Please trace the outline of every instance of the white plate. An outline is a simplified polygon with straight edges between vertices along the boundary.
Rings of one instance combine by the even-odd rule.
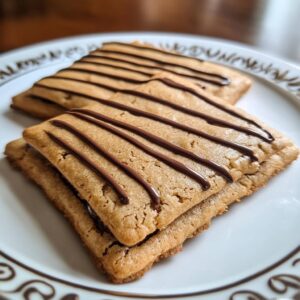
[[[107,282],[95,269],[79,240],[68,224],[48,202],[40,191],[17,172],[12,170],[2,154],[0,161],[1,182],[0,180],[0,295],[9,299],[116,299],[123,295],[138,298],[247,299],[266,299],[294,295],[300,291],[300,208],[299,161],[293,164],[263,189],[237,205],[232,206],[229,213],[216,219],[208,231],[185,245],[183,252],[157,265],[140,280],[130,284],[114,285]],[[123,33],[74,37],[45,43],[10,52],[0,57],[0,115],[1,153],[8,141],[20,137],[23,128],[37,122],[30,118],[11,110],[9,106],[11,97],[29,87],[36,80],[65,66],[102,42],[114,40],[125,41],[142,40],[180,51],[184,53],[230,65],[253,76],[253,89],[237,104],[271,125],[279,129],[300,145],[300,69],[282,60],[262,54],[252,49],[230,42],[194,36],[154,33]]]

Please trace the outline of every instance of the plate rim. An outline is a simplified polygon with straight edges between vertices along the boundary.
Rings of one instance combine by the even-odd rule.
[[[166,294],[146,294],[129,292],[108,290],[94,287],[88,286],[84,284],[74,283],[68,280],[57,277],[35,269],[16,259],[5,253],[4,251],[0,250],[0,255],[9,261],[37,275],[68,286],[78,288],[87,291],[96,292],[94,293],[123,297],[127,297],[139,299],[158,299],[181,298],[186,298],[194,296],[200,296],[214,293],[219,292],[233,288],[255,279],[266,274],[281,265],[288,261],[300,253],[300,246],[298,246],[286,255],[270,265],[254,273],[243,278],[227,284],[214,288],[191,292],[186,293]],[[296,258],[292,263],[293,266],[297,265],[300,261],[300,258]],[[273,279],[274,276],[268,279],[268,284],[270,287],[270,283]],[[0,272],[1,270],[1,262],[0,264]],[[1,295],[1,289],[0,291],[0,297]],[[0,280],[1,283],[1,277]]]
[[[118,38],[137,39],[142,37],[159,39],[163,40],[163,38],[172,39],[177,38],[185,39],[185,44],[199,39],[199,43],[208,43],[235,49],[243,54],[238,56],[237,53],[230,53],[226,50],[221,50],[216,48],[215,53],[211,53],[211,48],[203,46],[195,45],[185,46],[174,41],[171,44],[167,42],[160,42],[158,46],[171,50],[176,50],[190,56],[199,57],[219,63],[227,65],[242,71],[245,71],[255,76],[265,79],[293,95],[300,100],[300,66],[295,63],[260,50],[248,45],[233,41],[205,36],[189,34],[158,32],[153,31],[139,32],[128,32],[96,33],[84,35],[79,35],[46,41],[22,47],[12,50],[0,55],[0,86],[4,85],[8,82],[31,71],[36,69],[33,63],[33,68],[26,66],[26,63],[36,60],[35,64],[38,65],[48,63],[51,57],[44,57],[42,61],[32,57],[26,58],[25,63],[25,73],[24,66],[20,66],[18,61],[15,61],[14,65],[3,65],[5,59],[11,60],[11,58],[21,53],[31,49],[35,51],[40,48],[44,48],[53,44],[59,44],[55,47],[66,47],[65,43],[72,43],[76,44],[75,40],[101,39],[117,37]],[[71,49],[66,48],[63,55],[67,56],[68,51],[73,48],[68,47]],[[40,55],[48,56],[44,50]],[[99,44],[96,44],[88,50],[94,49]],[[77,46],[82,52],[87,50],[81,48]],[[47,52],[56,51],[50,48]]]
[[[211,38],[207,36],[203,36],[188,34],[161,32],[120,32],[93,34],[89,34],[79,35],[50,40],[22,47],[5,52],[0,55],[0,63],[8,56],[13,56],[28,50],[32,49],[36,51],[39,47],[45,47],[48,45],[59,43],[64,44],[64,42],[74,42],[76,45],[76,38],[84,39],[103,38],[125,37],[129,35],[150,36],[155,35],[158,40],[166,36],[183,38],[182,37],[190,38],[195,40],[199,39],[199,42],[204,41],[208,43],[215,42],[222,44],[225,43],[228,47],[232,46],[236,49],[252,53],[263,57],[263,59],[268,59],[293,69],[299,74],[295,82],[299,81],[299,91],[296,96],[298,100],[300,100],[300,66],[298,66],[294,63],[271,54],[266,53],[248,45],[228,40],[216,38]],[[180,297],[188,297],[207,294],[220,291],[237,286],[258,277],[256,274],[263,275],[292,258],[300,251],[300,245],[285,256],[269,266],[260,271],[255,272],[255,274],[247,276],[240,280],[218,287],[200,291],[185,293],[156,295],[116,291],[112,291],[104,289],[100,289],[70,282],[68,280],[57,278],[54,276],[38,271],[11,257],[0,249],[0,255],[10,261],[34,273],[52,280],[79,288],[104,294],[125,297],[146,298],[150,299]],[[286,91],[291,95],[296,95],[287,89],[279,85],[276,78],[274,82],[268,78],[261,76],[273,85],[278,86]],[[4,82],[4,84],[19,77],[28,74],[26,73],[22,73],[16,77],[13,76],[10,80]],[[246,70],[240,67],[234,66],[238,69],[253,74],[253,72]],[[40,64],[38,67],[31,70],[32,71],[38,70],[41,66]],[[55,47],[63,47],[63,45],[56,45]],[[0,262],[0,275],[1,273],[1,260]],[[170,45],[166,45],[168,49]],[[0,296],[2,291],[0,289]]]

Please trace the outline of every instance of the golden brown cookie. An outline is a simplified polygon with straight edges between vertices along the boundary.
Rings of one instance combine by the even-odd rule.
[[[12,107],[37,117],[46,119],[55,116],[66,109],[81,107],[91,103],[91,99],[86,98],[79,95],[71,95],[69,91],[83,91],[97,97],[108,98],[114,93],[122,89],[132,88],[139,84],[150,80],[152,76],[164,71],[178,76],[186,80],[190,80],[210,93],[218,96],[229,103],[234,104],[249,88],[252,82],[247,77],[226,67],[177,54],[139,43],[128,44],[120,43],[105,43],[103,47],[94,51],[73,64],[69,67],[60,71],[54,75],[40,80],[24,93],[19,94],[13,98]],[[64,93],[53,90],[49,91],[45,86],[65,88]]]
[[[185,81],[181,78],[165,73],[142,85],[135,89],[128,89],[117,93],[108,100],[93,96],[84,90],[85,97],[92,99],[95,104],[71,111],[56,118],[24,130],[25,141],[41,153],[71,184],[120,243],[129,246],[136,245],[158,230],[163,230],[179,217],[196,205],[221,192],[224,188],[241,179],[245,174],[250,175],[258,172],[262,164],[282,149],[294,146],[291,142],[253,117],[213,96],[189,81]],[[50,84],[47,89],[52,90]]]
[[[207,227],[213,218],[227,210],[228,205],[250,194],[265,184],[270,178],[288,165],[291,161],[297,157],[297,149],[292,146],[285,147],[261,164],[260,168],[254,175],[243,175],[238,181],[225,187],[218,195],[214,196],[195,206],[177,219],[165,229],[154,234],[145,241],[136,246],[128,247],[121,245],[106,229],[102,227],[92,218],[87,207],[78,196],[76,191],[72,188],[56,169],[36,151],[26,144],[24,140],[20,139],[7,145],[6,154],[11,163],[18,168],[29,178],[42,188],[48,198],[63,214],[70,222],[93,257],[96,265],[106,273],[110,280],[116,283],[125,283],[139,278],[157,262],[181,250],[184,241],[195,236]]]

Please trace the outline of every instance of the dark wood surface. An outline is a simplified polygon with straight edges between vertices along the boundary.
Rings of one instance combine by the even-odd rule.
[[[299,63],[300,59],[300,0],[295,0],[0,0],[0,52],[37,42],[73,35],[99,32],[122,31],[165,31],[187,33],[218,37],[241,42],[255,46],[270,53],[276,54]]]

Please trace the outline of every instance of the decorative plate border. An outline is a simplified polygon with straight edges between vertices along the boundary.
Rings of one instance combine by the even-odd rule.
[[[24,59],[13,62],[15,63],[5,65],[5,66],[0,68],[0,87],[13,80],[19,77],[35,71],[40,68],[49,66],[54,64],[63,62],[65,60],[71,62],[85,55],[89,52],[97,48],[99,46],[95,43],[91,43],[83,46],[81,45],[76,45],[62,49],[53,49],[43,52],[38,55]]]
[[[75,300],[86,299],[84,295],[80,298],[80,290],[92,292],[98,296],[105,296],[105,298],[96,298],[99,300],[110,300],[121,297],[141,299],[156,299],[183,298],[207,295],[224,291],[229,290],[228,300],[246,299],[251,300],[269,300],[270,291],[278,296],[294,293],[290,299],[299,300],[300,294],[300,271],[300,245],[284,257],[266,268],[240,280],[229,284],[211,289],[182,294],[162,295],[149,295],[134,293],[112,291],[90,287],[70,282],[36,270],[0,251],[0,283],[6,282],[10,283],[14,281],[18,282],[17,277],[18,271],[23,270],[29,271],[29,277],[17,284],[14,282],[14,288],[8,289],[0,288],[0,300],[9,300],[8,296],[13,295],[18,295],[24,298],[20,299],[30,300],[32,295],[38,295],[44,300],[52,300],[56,299],[63,300]],[[259,292],[249,289],[235,289],[236,287],[258,278],[284,265],[290,267],[291,272],[287,273],[278,273],[271,275],[265,279],[268,289],[268,297]],[[57,291],[59,288],[54,284],[64,284],[70,292],[65,293],[57,298]]]
[[[251,56],[247,56],[241,55],[235,52],[228,52],[217,48],[198,45],[192,45],[188,46],[178,43],[160,43],[160,47],[170,50],[174,50],[189,56],[201,58],[228,65],[261,77],[268,80],[300,98],[300,76],[296,76],[288,69],[283,69],[273,63],[265,63]]]
[[[299,98],[300,98],[300,69],[297,75],[287,68],[282,68],[274,63],[269,63],[263,62],[253,56],[247,55],[243,55],[233,52],[223,50],[218,47],[207,46],[199,44],[186,45],[186,44],[175,42],[161,42],[157,44],[164,49],[173,50],[186,55],[220,63],[228,65],[247,72],[265,79],[280,87]],[[12,64],[8,64],[0,68],[0,87],[13,79],[34,71],[45,65],[61,62],[66,59],[71,62],[77,59],[98,47],[99,44],[93,43],[89,43],[85,45],[76,45],[64,48],[65,49],[54,49],[48,50],[36,56],[27,58],[28,59],[16,61]]]
[[[270,292],[278,296],[293,293],[291,299],[300,300],[300,292],[300,250],[300,246],[274,264],[254,274],[230,284],[207,290],[184,294],[162,295],[148,295],[123,292],[117,292],[85,286],[67,281],[38,271],[16,260],[0,250],[0,300],[7,300],[15,298],[29,300],[38,295],[42,300],[73,300],[86,299],[86,295],[82,295],[82,291],[90,292],[100,300],[109,300],[124,297],[146,299],[155,299],[197,297],[228,290],[229,292],[226,299],[233,300],[247,299],[252,300],[269,300]],[[157,44],[163,48],[177,51],[183,54],[228,65],[260,77],[269,81],[300,99],[300,69],[298,74],[286,68],[282,68],[274,63],[266,63],[254,57],[223,50],[217,47],[198,44],[189,45],[176,42],[161,42]],[[16,61],[0,68],[0,87],[17,78],[45,67],[66,61],[71,62],[86,54],[97,47],[98,43],[88,43],[84,45],[76,45],[43,51],[39,55]],[[264,275],[278,268],[286,265],[290,267],[291,273],[277,273],[265,279],[268,295],[256,291],[252,289],[234,289],[237,287]],[[26,280],[19,280],[18,273],[28,271]],[[106,298],[98,298],[102,295]],[[6,286],[11,288],[2,288]]]

